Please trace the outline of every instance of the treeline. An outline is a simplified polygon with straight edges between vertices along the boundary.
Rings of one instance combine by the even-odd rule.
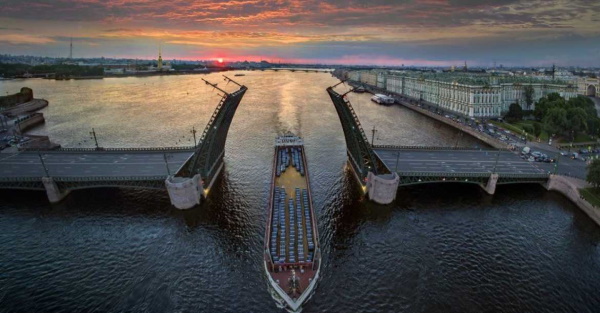
[[[571,139],[580,133],[597,136],[600,131],[600,122],[594,102],[587,97],[579,95],[577,97],[566,100],[557,93],[552,93],[539,100],[535,107],[534,114],[535,119],[541,122],[544,128],[548,133],[566,137]]]
[[[94,76],[101,76],[105,73],[103,67],[99,66],[85,66],[61,64],[51,65],[35,65],[35,66],[24,64],[12,64],[0,63],[0,75],[7,78],[14,77],[22,77],[27,74],[31,74],[35,75],[53,73],[58,77]]]
[[[579,95],[577,97],[566,100],[557,93],[551,93],[539,100],[535,105],[535,109],[525,111],[521,109],[521,105],[514,103],[510,105],[508,113],[504,117],[507,122],[521,124],[523,130],[536,136],[538,138],[544,129],[549,136],[554,135],[572,140],[580,134],[595,136],[600,135],[600,120],[598,117],[594,102],[587,97]],[[536,120],[534,121],[522,121],[523,117]]]

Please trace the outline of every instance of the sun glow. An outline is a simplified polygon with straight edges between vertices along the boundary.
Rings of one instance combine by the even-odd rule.
[[[217,59],[218,63],[223,63],[223,58],[219,58]]]

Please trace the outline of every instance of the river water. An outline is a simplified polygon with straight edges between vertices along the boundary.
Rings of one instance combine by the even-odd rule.
[[[44,192],[0,191],[0,312],[279,312],[268,292],[262,265],[262,250],[274,136],[290,131],[304,137],[323,255],[322,278],[312,299],[304,307],[304,312],[598,312],[600,307],[600,228],[564,197],[534,185],[500,186],[492,198],[475,185],[448,184],[401,188],[395,205],[379,206],[363,200],[346,166],[345,144],[340,122],[324,88],[338,82],[327,73],[251,72],[235,79],[249,87],[230,128],[226,147],[225,170],[203,206],[183,212],[171,207],[166,192],[108,189],[75,191],[61,204],[49,206]],[[89,134],[94,127],[102,147],[192,145],[191,127],[201,132],[218,101],[218,92],[201,81],[202,77],[231,92],[236,86],[224,83],[220,74],[201,75],[68,81],[32,80],[0,81],[0,94],[14,93],[24,86],[32,87],[36,97],[49,99],[50,106],[43,110],[47,123],[32,133],[50,135],[53,140],[67,147],[94,146]],[[481,144],[451,128],[398,106],[386,107],[369,102],[369,95],[349,94],[369,139],[375,126],[375,144],[450,146],[477,146]]]

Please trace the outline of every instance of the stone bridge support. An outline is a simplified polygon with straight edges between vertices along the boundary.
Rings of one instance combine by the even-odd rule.
[[[399,177],[397,173],[388,174],[382,175],[376,175],[371,172],[368,173],[367,188],[367,192],[370,200],[380,204],[388,204],[394,201],[395,199],[399,183]]]
[[[482,187],[488,194],[493,195],[495,192],[496,187],[499,175],[495,173],[493,174],[491,174],[491,175],[486,185],[487,186],[483,186],[482,184]]]
[[[201,203],[201,198],[204,194],[202,179],[200,174],[195,174],[192,178],[168,176],[165,182],[165,184],[172,204],[179,209],[189,209]]]
[[[54,181],[52,177],[42,177],[42,181],[46,191],[50,203],[57,203],[63,200],[70,192],[70,190],[61,190],[58,186]]]

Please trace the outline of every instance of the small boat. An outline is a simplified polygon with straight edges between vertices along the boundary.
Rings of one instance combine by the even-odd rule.
[[[358,93],[364,93],[365,91],[364,87],[360,86],[358,87],[353,89],[353,92]]]
[[[236,73],[238,74],[234,74],[234,76],[245,76],[245,74],[241,73]]]
[[[395,99],[392,97],[381,94],[376,94],[370,99],[374,102],[380,104],[391,104],[395,103]]]

